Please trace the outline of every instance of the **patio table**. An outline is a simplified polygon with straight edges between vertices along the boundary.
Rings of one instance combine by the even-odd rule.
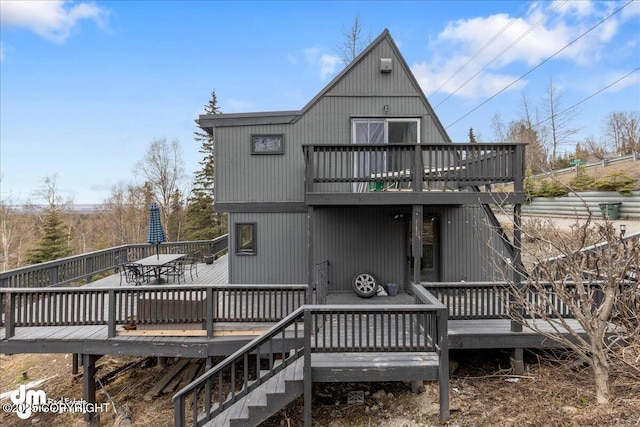
[[[142,259],[135,261],[135,263],[139,264],[146,269],[150,270],[154,270],[154,274],[156,278],[157,283],[161,283],[161,275],[164,267],[165,267],[169,264],[187,256],[187,254],[155,254]]]

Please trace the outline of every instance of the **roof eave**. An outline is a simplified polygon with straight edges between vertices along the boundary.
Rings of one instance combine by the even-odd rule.
[[[257,112],[249,113],[240,113],[218,114],[200,115],[197,121],[199,127],[205,130],[212,129],[216,127],[227,127],[253,125],[285,124],[292,123],[300,113],[300,111],[290,111]]]

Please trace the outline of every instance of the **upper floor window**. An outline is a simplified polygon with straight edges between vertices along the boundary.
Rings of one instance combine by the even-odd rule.
[[[406,118],[408,119],[397,118],[389,119],[368,118],[366,119],[353,119],[352,132],[352,142],[356,144],[377,144],[400,143],[416,143],[420,142],[419,125],[420,119],[416,118]]]
[[[256,238],[256,223],[236,223],[236,255],[256,255],[257,251]]]

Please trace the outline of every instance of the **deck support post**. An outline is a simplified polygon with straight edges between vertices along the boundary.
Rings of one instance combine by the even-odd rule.
[[[95,376],[97,371],[96,368],[96,362],[102,355],[82,354],[83,374],[83,400],[88,403],[92,407],[97,408],[96,401],[96,381]],[[99,415],[95,412],[86,412],[84,415],[84,420],[87,426],[90,427],[99,426]]]
[[[421,264],[423,241],[423,205],[413,205],[412,210],[412,252],[414,273],[413,278],[413,283],[417,285],[421,284]]]
[[[524,365],[523,348],[515,348],[512,352],[510,359],[510,364],[514,374],[517,375],[523,375],[525,370]]]
[[[308,286],[305,298],[305,304],[312,304],[314,299],[317,298],[317,293],[315,281],[314,242],[314,208],[309,205],[307,213],[307,242],[308,264]]]
[[[79,370],[79,364],[80,366],[79,359],[79,355],[76,353],[72,353],[72,367],[71,371],[72,375],[77,375]]]
[[[521,236],[522,232],[521,227],[521,204],[514,204],[514,215],[513,220],[514,224],[513,237],[513,258],[511,268],[512,266],[512,280],[514,289],[520,290],[522,281],[522,270],[521,247]],[[522,325],[519,321],[511,319],[511,332],[522,332]],[[517,307],[514,309],[518,310],[518,317],[523,317],[522,307]],[[514,297],[511,292],[509,297],[512,305],[514,302]]]
[[[311,336],[314,327],[313,323],[312,313],[310,310],[306,309],[304,313],[304,356],[303,381],[304,415],[304,427],[312,427],[312,383],[311,348]]]
[[[211,402],[213,390],[212,380],[210,379],[205,382],[205,413],[209,413],[211,409]],[[214,361],[212,356],[207,356],[205,360],[205,373],[212,369],[214,365]]]

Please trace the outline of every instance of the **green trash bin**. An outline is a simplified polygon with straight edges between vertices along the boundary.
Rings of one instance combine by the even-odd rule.
[[[599,204],[602,216],[603,219],[618,220],[619,211],[621,203],[603,203]]]

